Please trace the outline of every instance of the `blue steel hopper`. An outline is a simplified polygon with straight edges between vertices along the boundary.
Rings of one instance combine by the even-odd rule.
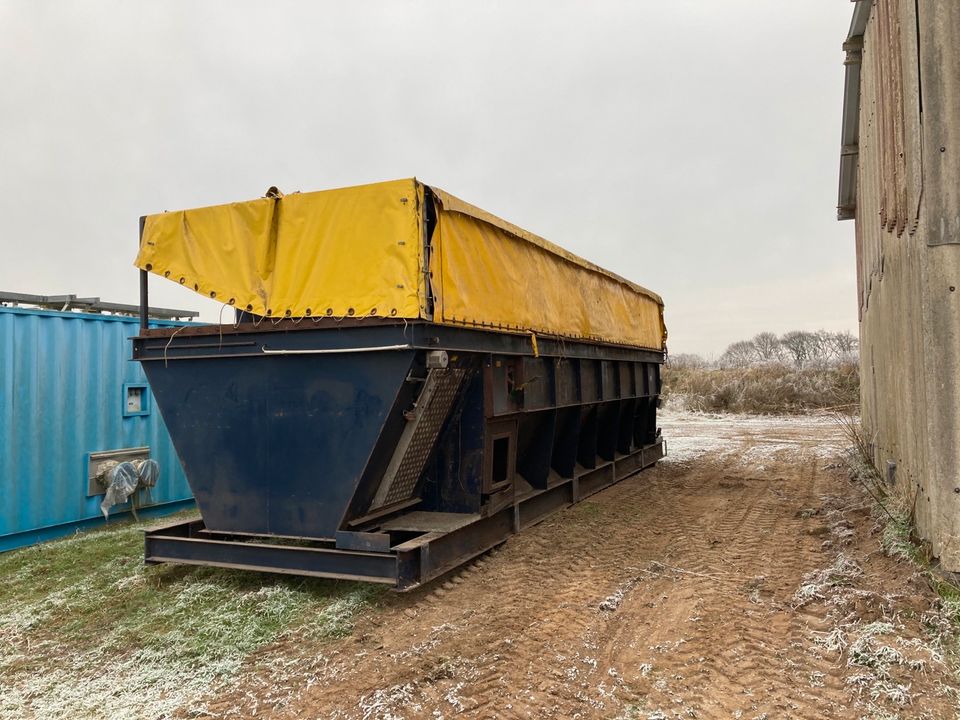
[[[134,342],[134,356],[142,362],[203,518],[155,529],[146,534],[146,561],[210,565],[383,582],[402,589],[420,584],[474,557],[544,517],[650,465],[664,456],[664,444],[656,426],[661,354],[617,346],[539,338],[535,357],[529,335],[450,327],[425,322],[343,321],[338,328],[301,324],[145,330]]]
[[[133,358],[141,362],[203,518],[149,530],[145,539],[145,560],[366,580],[406,589],[441,575],[550,514],[659,461],[665,451],[656,420],[665,337],[660,297],[432,187],[411,180],[283,197],[147,217],[141,224],[141,307],[147,307],[147,272],[163,275],[237,307],[235,324],[174,329],[143,327],[133,342]],[[364,263],[353,258],[364,247]]]

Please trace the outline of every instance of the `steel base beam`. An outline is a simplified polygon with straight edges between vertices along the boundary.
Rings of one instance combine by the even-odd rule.
[[[145,537],[145,562],[198,565],[389,584],[400,591],[410,589],[442,575],[506,540],[509,536],[526,528],[602,489],[655,464],[665,453],[662,437],[657,442],[558,482],[545,489],[531,492],[493,513],[450,531],[427,532],[392,547],[386,553],[338,549],[320,541],[310,546],[277,544],[276,538],[252,538],[209,532],[201,519],[146,530]]]

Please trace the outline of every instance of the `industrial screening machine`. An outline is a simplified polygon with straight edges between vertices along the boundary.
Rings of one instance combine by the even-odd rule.
[[[148,530],[144,559],[379,582],[404,590],[439,576],[546,516],[658,461],[665,453],[656,418],[666,338],[660,297],[440,190],[412,179],[313,193],[283,195],[273,189],[260,200],[149,216],[141,219],[141,304],[147,307],[147,273],[158,274],[235,308],[235,323],[141,331],[132,353],[142,363],[203,518]]]

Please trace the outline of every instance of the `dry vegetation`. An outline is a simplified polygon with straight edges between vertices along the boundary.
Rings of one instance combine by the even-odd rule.
[[[856,338],[849,333],[795,331],[779,336],[765,331],[749,340],[733,342],[715,362],[696,355],[682,354],[670,356],[663,372],[663,396],[671,408],[692,411],[767,414],[793,414],[826,409],[855,408],[859,403],[859,373]]]
[[[766,414],[797,413],[857,405],[859,401],[859,372],[857,364],[848,363],[832,368],[816,368],[794,369],[779,364],[740,368],[679,367],[667,366],[663,372],[663,395],[670,408],[706,412],[729,412]]]

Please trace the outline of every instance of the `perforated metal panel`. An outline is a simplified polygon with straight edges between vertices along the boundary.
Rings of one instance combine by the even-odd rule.
[[[391,505],[412,498],[424,467],[429,458],[443,424],[450,412],[466,372],[462,369],[449,368],[431,370],[418,401],[414,416],[405,430],[370,509]]]

